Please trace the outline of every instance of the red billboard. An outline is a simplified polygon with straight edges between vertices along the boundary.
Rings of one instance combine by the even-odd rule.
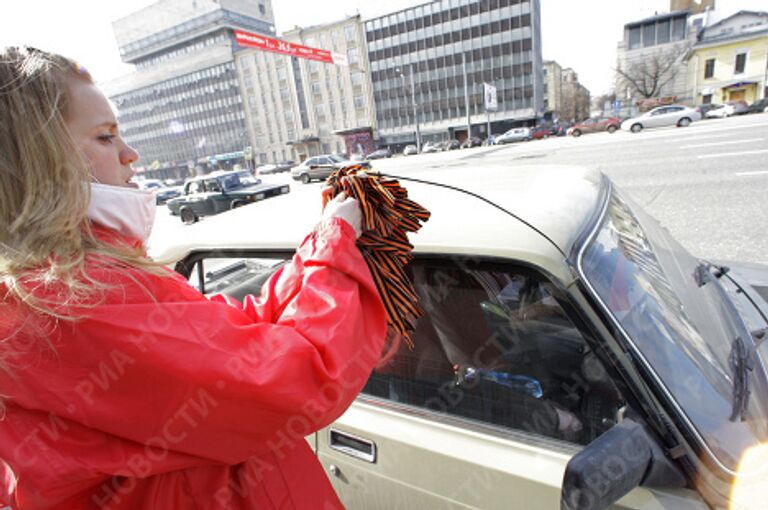
[[[235,30],[236,41],[239,45],[263,50],[281,54],[314,60],[321,62],[344,65],[346,64],[343,55],[336,54],[326,50],[317,49],[264,36],[264,35]]]

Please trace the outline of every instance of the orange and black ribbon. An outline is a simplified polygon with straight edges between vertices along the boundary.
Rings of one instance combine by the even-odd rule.
[[[430,212],[415,202],[408,199],[407,190],[401,186],[398,180],[367,173],[359,164],[337,170],[327,180],[328,189],[323,193],[323,205],[342,192],[359,201],[362,213],[362,235],[356,242],[371,272],[386,309],[389,323],[405,340],[409,346],[413,348],[412,333],[415,328],[415,321],[424,313],[414,289],[405,272],[405,268],[412,258],[413,247],[408,240],[406,232],[417,232],[430,216]]]

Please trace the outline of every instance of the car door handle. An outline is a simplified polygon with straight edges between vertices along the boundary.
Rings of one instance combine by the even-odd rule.
[[[376,444],[372,441],[335,429],[329,429],[329,447],[340,452],[371,463],[376,463],[377,455],[377,451]]]

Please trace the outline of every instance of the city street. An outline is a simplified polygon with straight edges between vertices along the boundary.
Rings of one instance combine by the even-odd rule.
[[[400,156],[373,162],[374,168],[384,172],[415,176],[428,171],[433,178],[436,172],[463,172],[467,179],[482,179],[482,166],[489,162],[508,161],[512,172],[517,165],[548,164],[585,166],[601,170],[664,225],[693,255],[712,260],[768,262],[768,204],[768,114],[696,122],[687,128],[667,128],[648,130],[635,134],[623,131],[588,135],[578,138],[564,137],[498,146],[405,157]],[[319,183],[304,185],[291,180],[288,173],[262,177],[267,182],[291,182],[291,200],[319,200]],[[166,207],[160,206],[153,239],[164,236],[171,230],[186,228],[177,217],[170,216]],[[258,206],[268,206],[268,201]]]

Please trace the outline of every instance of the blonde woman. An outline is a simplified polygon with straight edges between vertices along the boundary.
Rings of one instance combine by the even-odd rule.
[[[357,202],[342,197],[329,204],[316,231],[308,235],[291,262],[274,275],[259,298],[248,297],[242,305],[224,297],[207,299],[171,272],[147,259],[143,246],[153,223],[154,200],[129,183],[138,154],[121,139],[113,110],[84,68],[61,56],[33,49],[8,48],[0,53],[0,393],[4,412],[0,421],[0,502],[16,509],[329,509],[341,506],[304,436],[332,422],[352,401],[379,357],[386,331],[385,312],[369,271],[356,247],[361,218]]]

